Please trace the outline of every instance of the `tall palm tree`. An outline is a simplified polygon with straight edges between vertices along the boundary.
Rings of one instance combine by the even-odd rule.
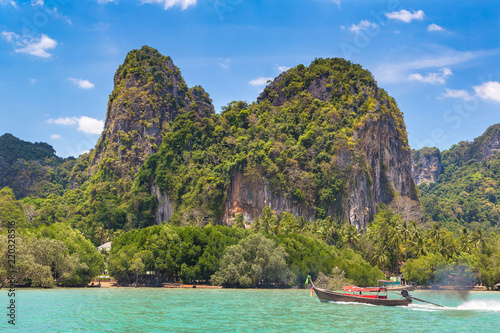
[[[435,223],[429,232],[429,236],[437,243],[439,242],[442,237],[443,239],[444,234],[443,230],[441,228],[438,223]]]
[[[392,245],[396,252],[396,273],[399,273],[399,249],[401,245],[403,239],[400,231],[398,227],[398,226],[395,227],[390,229],[389,238],[389,243]]]
[[[380,267],[383,272],[385,271],[385,265],[389,262],[389,258],[387,255],[386,247],[384,246],[380,246],[375,252],[372,258],[372,263],[376,264],[379,268]]]
[[[401,228],[400,228],[404,242],[404,251],[405,263],[407,259],[408,246],[407,242],[412,240],[413,236],[413,233],[410,227],[405,220],[401,225]]]
[[[352,225],[347,226],[349,227],[344,228],[344,233],[343,240],[344,244],[348,244],[352,247],[356,245],[359,240],[360,236],[360,235],[359,231]]]
[[[485,245],[484,236],[482,230],[478,228],[476,228],[472,234],[471,236],[471,240],[474,245],[477,249],[478,245],[482,253],[483,253],[484,245]]]
[[[423,238],[421,237],[419,237],[415,239],[415,245],[416,251],[415,253],[418,257],[427,255],[428,254],[427,245]]]
[[[460,250],[462,252],[470,253],[471,249],[471,241],[469,233],[467,228],[464,227],[461,232],[461,234],[459,238]]]

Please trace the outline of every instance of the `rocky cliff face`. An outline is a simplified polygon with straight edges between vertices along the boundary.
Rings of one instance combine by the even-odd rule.
[[[442,171],[441,158],[441,154],[438,148],[429,148],[425,147],[419,150],[414,150],[412,153],[412,177],[414,181],[417,185],[424,183],[428,184],[436,182],[438,178]]]
[[[259,103],[270,101],[273,106],[282,107],[302,93],[306,93],[319,100],[329,102],[358,117],[360,124],[353,128],[353,143],[351,147],[339,147],[335,153],[336,167],[345,171],[346,183],[343,193],[339,195],[335,201],[327,204],[326,215],[336,216],[346,220],[358,228],[365,228],[374,214],[378,203],[389,203],[397,194],[418,201],[418,196],[411,175],[411,154],[401,113],[393,100],[383,90],[378,88],[374,80],[364,72],[358,77],[352,72],[363,69],[340,59],[331,59],[329,68],[320,68],[316,77],[312,79],[305,74],[306,68],[302,65],[283,73],[267,86],[258,99]],[[275,212],[285,211],[312,220],[316,218],[316,210],[307,205],[274,194],[269,189],[270,180],[259,172],[252,178],[243,176],[240,172],[232,179],[225,208],[224,222],[228,223],[240,212],[247,221],[258,217],[264,206],[268,206]]]
[[[104,130],[95,147],[73,171],[73,187],[81,183],[100,170],[104,179],[117,178],[132,179],[139,168],[150,155],[156,152],[161,142],[164,132],[169,129],[169,125],[179,114],[192,111],[203,117],[214,113],[214,109],[208,94],[199,86],[189,89],[183,79],[179,70],[174,64],[170,57],[163,56],[155,49],[145,46],[138,50],[134,50],[128,53],[124,62],[118,69],[114,77],[114,89],[109,99]],[[83,176],[80,172],[84,170]]]
[[[226,225],[231,225],[234,219],[238,214],[242,214],[245,221],[250,222],[259,217],[266,206],[270,207],[273,212],[289,212],[296,216],[301,216],[310,222],[316,218],[314,210],[307,206],[296,202],[290,197],[283,196],[272,191],[272,187],[269,180],[263,174],[263,169],[259,166],[255,172],[245,174],[241,171],[237,172],[231,180],[227,193],[227,199],[224,205],[224,212],[221,222]]]

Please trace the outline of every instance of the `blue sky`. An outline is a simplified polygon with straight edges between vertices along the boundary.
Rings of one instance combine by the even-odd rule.
[[[271,0],[267,1],[229,0],[0,0],[0,134],[10,133],[24,140],[49,142],[60,156],[75,156],[93,147],[98,138],[104,122],[108,97],[113,87],[113,75],[130,50],[148,45],[171,57],[182,73],[189,86],[202,85],[212,98],[217,111],[232,100],[255,101],[268,79],[277,76],[282,70],[302,63],[307,65],[317,57],[343,57],[371,71],[380,86],[395,98],[404,115],[411,147],[434,146],[445,149],[460,141],[473,139],[483,133],[488,126],[500,122],[500,3],[495,1],[312,0]]]

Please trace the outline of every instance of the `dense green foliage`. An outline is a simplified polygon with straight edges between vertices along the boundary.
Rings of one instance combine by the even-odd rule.
[[[27,196],[36,197],[45,197],[54,193],[60,195],[63,191],[69,187],[69,174],[74,162],[74,158],[63,159],[56,156],[53,147],[45,143],[32,143],[23,141],[9,134],[4,134],[0,139],[0,188],[6,187],[10,187],[18,198],[22,198]]]
[[[235,244],[247,234],[241,229],[235,229],[219,226],[208,226],[203,229],[196,227],[185,227],[179,228],[169,225],[148,227],[144,229],[129,231],[113,241],[112,249],[109,257],[110,273],[117,278],[119,282],[129,284],[133,283],[148,284],[166,281],[172,282],[181,279],[185,282],[192,282],[196,280],[207,281],[218,270],[220,260],[226,247]],[[154,280],[144,274],[148,271],[154,271]]]
[[[15,269],[16,285],[38,287],[52,287],[56,285],[65,286],[86,286],[91,279],[104,271],[104,263],[102,255],[98,253],[96,248],[77,231],[65,225],[57,223],[47,227],[43,226],[37,229],[33,229],[22,232],[18,229],[15,239]],[[3,255],[0,259],[0,278],[3,283],[7,281],[10,273],[8,262],[9,257]],[[0,237],[0,253],[7,253],[7,246],[12,243],[7,243],[7,234],[3,233]]]
[[[454,285],[458,284],[462,287],[476,283],[482,284],[490,288],[500,280],[500,236],[493,233],[487,236],[479,227],[473,231],[466,228],[453,232],[436,223],[430,228],[420,226],[413,222],[408,223],[389,209],[380,206],[379,211],[364,235],[360,237],[359,243],[364,245],[354,248],[362,253],[364,258],[385,271],[397,274],[401,271],[407,280],[424,285],[435,283],[443,285]],[[460,281],[447,278],[456,274]]]
[[[321,239],[321,234],[305,230],[301,235],[291,232],[281,233],[276,235],[264,230],[250,232],[244,229],[209,225],[204,228],[196,227],[175,227],[171,225],[149,227],[141,230],[127,232],[115,240],[109,257],[110,271],[123,284],[152,284],[177,281],[188,282],[209,282],[231,286],[302,285],[308,275],[316,278],[320,272],[331,273],[335,266],[345,271],[347,277],[362,285],[376,284],[376,279],[384,277],[378,268],[373,268],[358,254],[350,248],[337,248],[329,245]]]
[[[267,239],[261,234],[254,234],[244,239],[236,245],[228,247],[221,261],[221,268],[211,278],[212,283],[219,285],[248,287],[278,285],[290,285],[294,279],[289,270],[286,264],[286,259],[287,255],[283,246],[277,246],[273,240]]]
[[[420,185],[421,202],[423,207],[426,220],[434,221],[453,229],[458,229],[462,225],[474,230],[478,227],[487,232],[492,231],[499,233],[500,213],[500,203],[498,199],[500,195],[500,158],[490,147],[490,140],[493,140],[500,130],[500,125],[493,125],[483,135],[472,142],[462,142],[441,153],[442,172],[436,183]]]

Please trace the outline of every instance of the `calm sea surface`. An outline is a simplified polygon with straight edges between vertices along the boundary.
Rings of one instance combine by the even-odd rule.
[[[14,331],[27,332],[241,332],[500,332],[500,292],[471,292],[467,300],[462,300],[458,295],[448,292],[421,291],[411,293],[414,296],[447,306],[441,309],[430,305],[416,304],[406,307],[388,307],[353,304],[320,303],[316,296],[311,298],[308,290],[241,290],[223,289],[219,290],[146,288],[98,288],[88,289],[18,290],[16,298],[16,325],[14,329],[7,324],[7,293],[5,289],[0,290],[0,305],[2,309],[0,332]]]

